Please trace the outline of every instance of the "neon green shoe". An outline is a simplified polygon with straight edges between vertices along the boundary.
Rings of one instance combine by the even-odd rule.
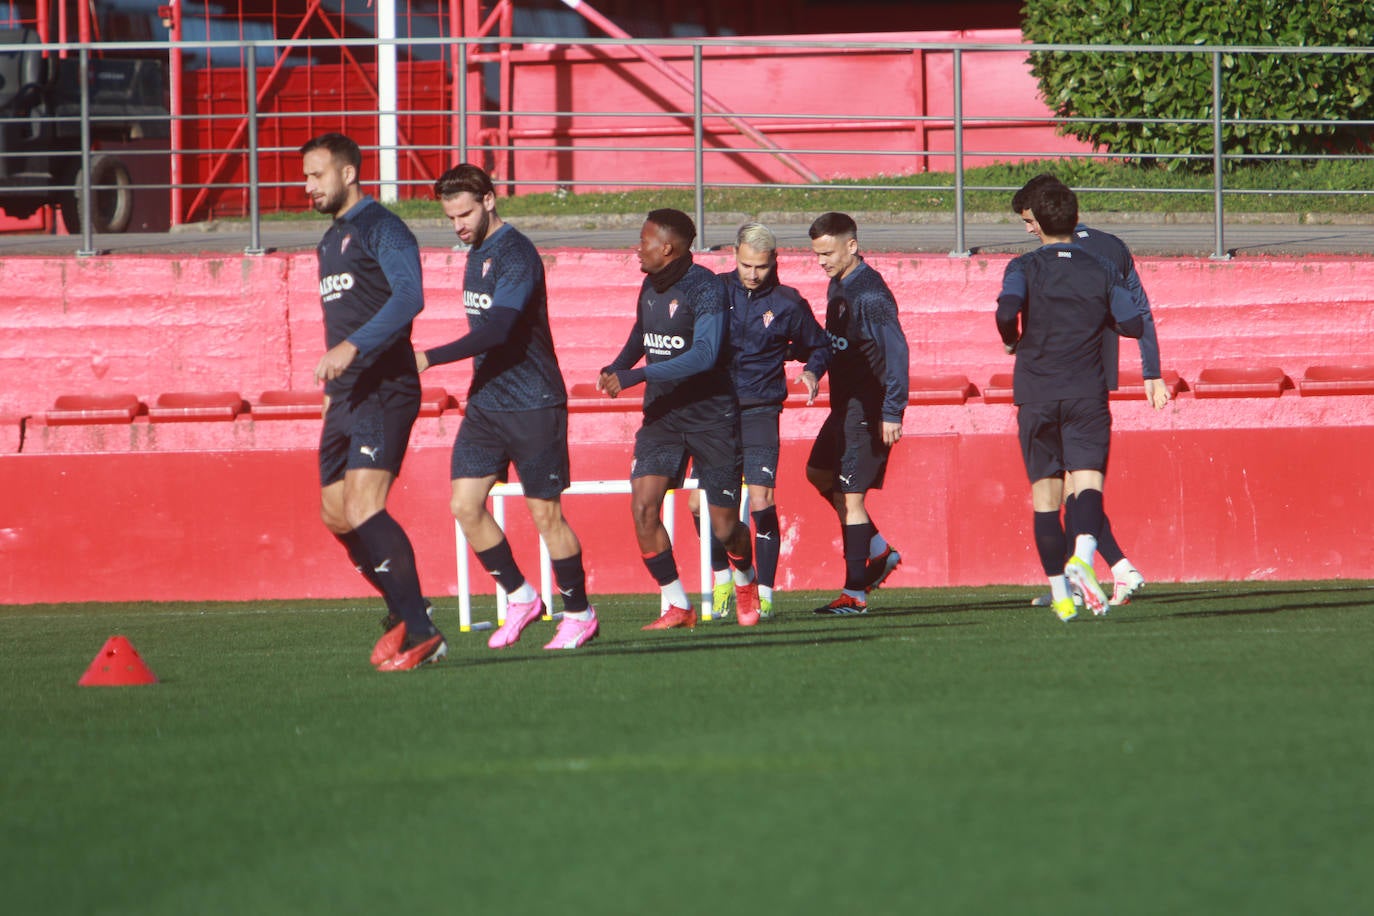
[[[759,614],[761,619],[772,619],[773,615],[773,602],[771,598],[765,598],[761,597],[760,600]]]
[[[1068,622],[1077,616],[1077,607],[1072,597],[1066,597],[1061,599],[1054,599],[1052,602],[1052,608],[1060,620],[1064,622]]]
[[[1100,585],[1092,566],[1075,555],[1066,564],[1064,572],[1068,581],[1083,597],[1084,604],[1096,615],[1106,614],[1108,608],[1107,597]]]
[[[732,580],[728,580],[722,583],[717,583],[713,586],[712,595],[712,610],[711,615],[712,619],[717,620],[728,618],[734,607],[735,588]]]

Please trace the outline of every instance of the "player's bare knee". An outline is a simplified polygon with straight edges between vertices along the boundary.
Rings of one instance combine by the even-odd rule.
[[[481,521],[487,511],[485,501],[478,501],[462,496],[456,495],[451,498],[450,505],[451,514],[465,532],[475,528]]]
[[[337,535],[346,533],[352,529],[344,510],[343,492],[341,485],[333,485],[323,489],[321,493],[320,512],[321,521],[328,530]]]
[[[385,509],[385,503],[379,505],[373,500],[359,499],[361,500],[346,500],[344,504],[344,516],[348,526],[347,530],[352,530],[357,528],[375,515]]]
[[[632,498],[631,505],[631,512],[636,532],[642,535],[657,528],[661,525],[660,515],[661,503],[652,500]]]
[[[748,530],[739,520],[735,510],[728,507],[720,507],[712,506],[709,519],[713,536],[728,549],[738,552],[741,538],[748,538]]]
[[[330,532],[337,535],[345,534],[354,527],[348,523],[346,516],[341,511],[330,506],[322,504],[320,513],[321,521]]]
[[[548,541],[550,537],[560,535],[566,526],[566,522],[561,512],[561,503],[557,500],[526,499],[526,501],[533,523],[541,535]]]

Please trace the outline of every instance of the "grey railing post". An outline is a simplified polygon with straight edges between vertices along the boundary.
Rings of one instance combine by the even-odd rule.
[[[955,207],[955,249],[949,253],[951,257],[970,257],[965,237],[964,162],[964,142],[962,100],[962,49],[954,48],[952,52],[953,58],[953,104]]]
[[[698,231],[697,250],[708,250],[709,246],[706,237],[704,194],[704,155],[703,148],[704,140],[703,117],[703,61],[702,46],[698,43],[693,46],[693,85],[694,191],[695,217]]]
[[[1227,260],[1231,257],[1224,246],[1224,212],[1223,195],[1224,177],[1223,173],[1224,159],[1222,124],[1222,56],[1220,51],[1212,52],[1213,163],[1213,183],[1215,238],[1215,249],[1211,259],[1220,260]]]
[[[250,41],[246,46],[246,70],[247,124],[247,150],[250,240],[243,253],[249,255],[261,255],[265,253],[261,243],[259,150],[256,58],[256,46]]]
[[[90,257],[101,253],[94,248],[92,209],[94,194],[91,185],[91,169],[93,157],[91,149],[89,48],[81,47],[79,54],[80,108],[81,161],[79,186],[74,191],[74,200],[78,200],[81,219],[81,248],[76,251],[77,257]]]

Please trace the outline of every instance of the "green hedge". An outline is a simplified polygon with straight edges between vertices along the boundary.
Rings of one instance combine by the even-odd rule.
[[[1374,45],[1374,4],[1364,0],[1176,0],[1025,0],[1022,29],[1028,41],[1045,44],[1132,44],[1210,46],[1292,46],[1369,47]],[[1212,155],[1212,55],[1200,53],[1185,54],[1033,52],[1030,60],[1045,99],[1058,116],[1105,119],[1099,123],[1066,123],[1060,130],[1110,152],[1145,157],[1173,154]],[[1374,119],[1374,55],[1223,54],[1222,115],[1224,119],[1344,121]],[[1368,152],[1372,129],[1362,126],[1229,124],[1223,127],[1224,153],[1245,155]],[[1159,164],[1172,168],[1210,168],[1210,160],[1159,159]],[[1125,121],[1140,118],[1203,119],[1203,124],[1140,124]]]

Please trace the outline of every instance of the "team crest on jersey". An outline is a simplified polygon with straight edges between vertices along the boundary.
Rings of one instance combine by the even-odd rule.
[[[352,237],[351,234],[346,234],[341,241],[340,250],[341,255],[345,252],[351,242]]]
[[[765,328],[770,326],[774,319],[774,314],[770,309],[762,315],[762,321]]]
[[[491,268],[492,260],[489,258],[483,262],[481,270],[481,275],[484,279],[488,274]]]
[[[673,298],[668,305],[668,313],[669,319],[673,317],[679,305],[679,301]]]

